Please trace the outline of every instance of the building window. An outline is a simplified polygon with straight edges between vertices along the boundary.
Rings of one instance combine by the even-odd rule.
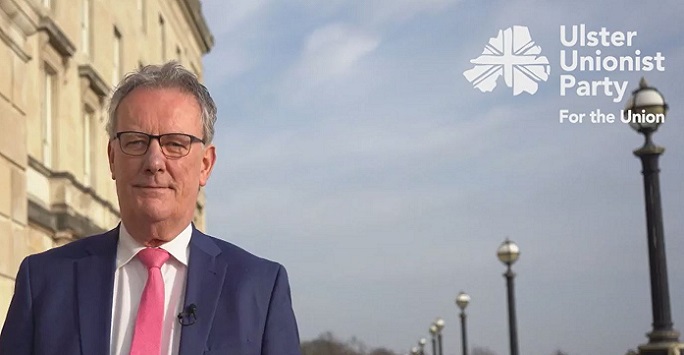
[[[55,72],[45,64],[43,75],[43,100],[42,105],[41,134],[41,138],[43,157],[43,164],[50,169],[52,166],[52,147],[53,125],[54,115],[55,79]]]
[[[137,0],[137,5],[138,11],[140,15],[140,23],[142,32],[145,33],[147,32],[147,25],[146,4],[146,0]]]
[[[159,19],[160,33],[161,39],[160,37],[161,43],[161,55],[162,61],[166,61],[166,36],[165,23],[163,18],[160,14]]]
[[[92,166],[91,162],[92,158],[92,123],[93,115],[92,111],[87,109],[84,111],[83,120],[83,146],[84,182],[84,186],[92,186]]]
[[[115,26],[114,28],[113,66],[112,79],[112,85],[116,86],[123,75],[122,70],[122,38],[121,34]]]
[[[91,17],[91,0],[82,0],[82,10],[81,33],[81,46],[83,54],[90,55],[90,43],[91,41],[90,36],[90,31],[91,27],[90,23]]]

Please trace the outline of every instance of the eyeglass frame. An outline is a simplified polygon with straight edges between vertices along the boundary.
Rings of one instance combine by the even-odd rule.
[[[144,156],[149,150],[149,148],[153,140],[157,140],[159,144],[161,150],[165,157],[173,159],[181,158],[187,156],[191,150],[193,143],[198,142],[206,144],[205,140],[190,134],[182,133],[167,133],[159,135],[152,135],[144,132],[134,131],[122,131],[116,133],[114,139],[119,140],[119,146],[122,152],[123,153],[130,156]],[[171,136],[173,135],[179,135],[191,138],[190,139],[190,144],[185,154],[180,156],[169,156],[165,151],[164,147],[161,143],[161,138],[167,136]],[[148,139],[146,148],[144,152],[140,154],[131,154],[126,152],[121,144],[122,144],[120,137],[128,133],[133,133],[142,135],[147,136]]]

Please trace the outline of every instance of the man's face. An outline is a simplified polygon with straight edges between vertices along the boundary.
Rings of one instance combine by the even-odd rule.
[[[108,152],[111,173],[116,182],[117,191],[122,218],[128,229],[144,229],[150,225],[157,224],[184,228],[192,219],[200,186],[204,186],[209,178],[215,159],[215,147],[211,145],[205,146],[200,142],[193,142],[187,155],[180,158],[169,158],[164,155],[158,139],[152,139],[146,153],[141,156],[126,155],[121,149],[119,139],[109,141]],[[175,88],[137,88],[127,95],[120,103],[117,112],[116,132],[135,131],[155,135],[174,133],[188,134],[204,139],[198,101],[191,95]],[[166,238],[162,236],[146,236],[146,238]]]

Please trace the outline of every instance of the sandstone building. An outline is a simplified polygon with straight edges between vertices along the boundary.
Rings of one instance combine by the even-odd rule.
[[[202,57],[213,46],[213,38],[203,17],[199,0],[0,0],[0,325],[4,322],[19,264],[25,256],[114,227],[120,219],[114,183],[109,172],[106,151],[108,140],[105,130],[106,101],[113,88],[126,73],[142,65],[175,59],[202,78]],[[204,194],[197,203],[195,222],[200,229],[204,228]]]

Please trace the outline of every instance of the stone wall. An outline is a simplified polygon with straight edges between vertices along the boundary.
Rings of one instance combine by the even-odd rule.
[[[123,75],[143,65],[175,59],[202,78],[202,56],[208,52],[213,44],[213,39],[203,18],[199,0],[0,0],[0,324],[4,322],[19,264],[24,257],[81,238],[113,228],[119,221],[118,203],[106,156],[108,138],[105,131],[106,99]],[[203,230],[205,222],[203,192],[198,200],[195,222]]]

